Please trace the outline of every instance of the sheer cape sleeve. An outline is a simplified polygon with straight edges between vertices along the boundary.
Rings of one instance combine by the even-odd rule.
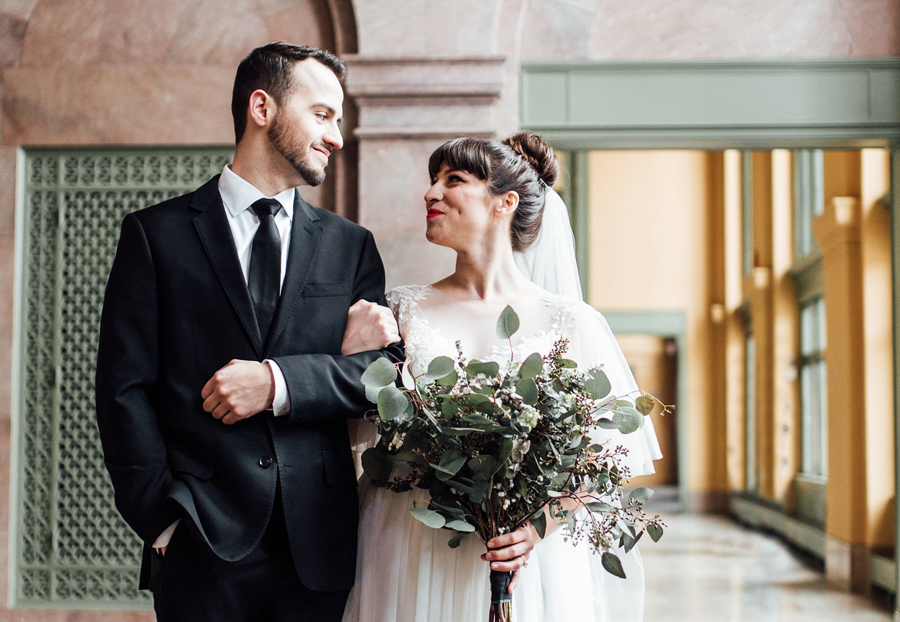
[[[375,426],[364,418],[348,419],[348,432],[358,480],[363,473],[361,458],[366,449],[375,446],[378,440],[378,435]],[[401,316],[401,302],[403,298],[403,288],[396,288],[386,294],[386,300],[403,334],[404,320]],[[376,408],[373,403],[372,408]]]
[[[630,368],[604,316],[586,303],[578,302],[563,331],[563,335],[569,342],[569,356],[584,370],[601,367],[608,377],[612,387],[611,396],[635,399],[641,395]],[[628,467],[631,477],[655,473],[653,461],[662,457],[652,420],[649,416],[645,416],[642,427],[633,433],[624,435],[617,430],[597,430],[598,435],[613,444],[622,446],[629,451],[623,462]]]

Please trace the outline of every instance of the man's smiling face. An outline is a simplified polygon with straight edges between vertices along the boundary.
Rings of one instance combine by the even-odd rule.
[[[340,82],[331,69],[312,58],[295,63],[291,90],[277,111],[268,131],[268,137],[275,150],[295,168],[307,184],[314,186],[321,184],[325,177],[325,170],[330,152],[342,148],[343,142],[340,127],[342,115],[343,92]]]

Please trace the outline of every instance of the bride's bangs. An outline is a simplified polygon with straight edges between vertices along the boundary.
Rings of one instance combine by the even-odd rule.
[[[490,178],[491,167],[487,141],[475,138],[458,138],[444,144],[432,153],[429,160],[429,175],[431,180],[435,180],[441,168],[445,164],[452,170],[458,170],[466,172],[475,176],[482,180],[486,181]]]

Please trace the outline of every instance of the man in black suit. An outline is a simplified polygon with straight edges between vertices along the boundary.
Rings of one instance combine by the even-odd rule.
[[[357,514],[356,480],[347,431],[347,418],[359,417],[369,408],[359,376],[376,357],[403,358],[396,325],[384,305],[384,269],[369,231],[304,202],[294,187],[321,184],[330,152],[340,148],[344,65],[329,52],[277,42],[254,50],[237,68],[232,105],[237,143],[234,162],[195,192],[126,216],[108,284],[101,322],[96,384],[98,425],[119,512],[145,543],[142,587],[152,588],[159,621],[339,620],[355,573]]]

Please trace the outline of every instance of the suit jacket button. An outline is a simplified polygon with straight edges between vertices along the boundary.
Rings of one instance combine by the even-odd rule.
[[[272,463],[273,461],[272,457],[268,456],[264,456],[259,459],[258,463],[260,467],[264,468],[264,469],[269,467]]]

